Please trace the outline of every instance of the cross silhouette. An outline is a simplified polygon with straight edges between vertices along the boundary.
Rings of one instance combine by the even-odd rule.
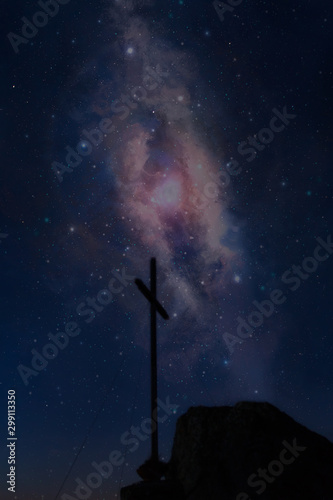
[[[156,425],[152,433],[152,452],[151,461],[158,463],[158,424],[155,411],[157,404],[157,350],[156,333],[157,329],[156,322],[156,315],[157,311],[161,315],[163,319],[168,320],[169,316],[161,304],[157,300],[156,259],[152,258],[150,262],[150,291],[140,279],[135,279],[135,283],[142,294],[147,298],[150,303],[151,335],[151,413],[152,427],[154,422]]]

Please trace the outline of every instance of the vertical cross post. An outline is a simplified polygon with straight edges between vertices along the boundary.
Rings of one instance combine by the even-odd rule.
[[[152,449],[152,459],[158,461],[158,425],[157,418],[153,418],[157,403],[157,341],[156,312],[157,289],[156,268],[156,259],[152,257],[150,264],[150,285],[152,298],[150,316],[151,314],[151,415],[152,423],[154,420],[156,426],[152,434],[152,443],[151,441]]]
[[[152,433],[151,452],[151,457],[152,461],[157,463],[159,459],[158,454],[158,429],[157,414],[156,410],[157,406],[157,328],[156,321],[157,311],[165,320],[169,319],[168,314],[163,307],[157,300],[156,258],[152,258],[150,264],[150,291],[140,279],[135,279],[135,282],[141,292],[150,301],[150,315],[151,337],[150,347],[151,355],[151,416],[152,424],[155,423],[155,427]]]

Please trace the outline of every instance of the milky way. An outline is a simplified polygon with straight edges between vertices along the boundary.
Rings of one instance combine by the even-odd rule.
[[[170,356],[175,356],[175,345],[179,346],[180,336],[190,359],[195,362],[202,353],[202,348],[192,348],[193,344],[201,345],[212,351],[217,338],[221,339],[222,331],[211,324],[211,314],[218,310],[220,299],[228,293],[228,287],[235,284],[234,277],[244,264],[240,255],[242,251],[237,224],[232,219],[229,208],[233,195],[233,186],[224,178],[225,161],[220,147],[216,152],[211,146],[218,139],[207,135],[205,121],[209,123],[211,110],[205,104],[205,83],[191,49],[177,48],[163,38],[163,31],[152,27],[138,12],[138,4],[133,2],[121,2],[109,11],[110,31],[117,33],[117,41],[103,48],[100,56],[88,62],[74,77],[72,85],[82,89],[103,61],[104,76],[95,87],[82,95],[87,104],[85,116],[71,107],[71,117],[84,125],[84,134],[78,129],[81,139],[77,150],[84,155],[93,150],[88,160],[99,164],[99,196],[106,209],[97,208],[87,208],[87,218],[95,222],[75,227],[75,232],[84,240],[88,253],[76,255],[75,263],[86,259],[88,265],[101,254],[106,254],[110,251],[96,235],[102,231],[108,233],[110,229],[102,229],[102,220],[113,231],[115,226],[126,243],[126,254],[122,255],[121,245],[113,245],[113,254],[118,255],[132,274],[137,274],[148,268],[150,256],[156,256],[158,264],[160,297],[170,310],[173,322],[168,328],[164,346],[162,363],[168,363]],[[89,132],[99,125],[103,119],[112,119],[112,133],[104,135],[102,143],[95,147]],[[148,347],[146,332],[148,318],[134,334],[136,343]],[[82,176],[82,186],[91,185],[86,158],[78,168]],[[66,174],[61,189],[69,189],[77,173]],[[125,306],[137,312],[138,302],[131,302]],[[219,313],[226,326],[226,319],[224,313]]]
[[[105,96],[103,114],[106,106],[117,112],[112,118],[116,124],[116,140],[111,135],[107,140],[107,169],[116,186],[114,194],[116,206],[125,223],[125,230],[130,238],[129,246],[137,250],[129,255],[135,267],[148,267],[148,255],[156,255],[160,272],[164,275],[162,296],[178,319],[169,340],[180,331],[187,331],[181,319],[186,311],[187,323],[192,318],[192,325],[187,327],[188,335],[187,340],[193,342],[197,339],[212,344],[211,332],[207,324],[209,306],[224,294],[234,275],[233,269],[240,265],[237,229],[231,222],[228,206],[232,197],[232,186],[226,186],[223,176],[217,176],[223,168],[223,158],[217,156],[210,150],[204,133],[198,125],[197,110],[201,107],[192,98],[190,89],[195,80],[199,86],[201,76],[196,69],[196,60],[184,50],[175,49],[152,33],[143,19],[133,14],[133,3],[129,2],[110,12],[115,21],[113,27],[119,34],[117,44],[112,48],[118,55],[117,75],[123,75],[118,84],[118,93],[122,100],[108,99],[106,89],[98,91]],[[199,356],[199,350],[187,348],[192,358]],[[226,235],[234,235],[232,245],[228,245]],[[95,109],[99,107],[97,95]]]

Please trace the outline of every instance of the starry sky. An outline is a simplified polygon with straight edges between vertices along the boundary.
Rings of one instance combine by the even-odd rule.
[[[169,460],[177,418],[193,405],[232,405],[241,400],[268,401],[313,430],[333,441],[332,308],[333,232],[332,177],[328,143],[331,136],[332,74],[329,64],[332,58],[328,3],[248,0],[221,3],[203,0],[72,0],[55,2],[7,1],[2,26],[0,231],[1,291],[1,497],[23,500],[119,499],[120,488],[140,479],[135,471],[151,453],[147,420],[150,416],[149,303],[133,282],[140,277],[148,287],[150,257],[157,257],[158,299],[171,317],[168,321],[158,318],[158,366],[160,409],[160,459]],[[8,472],[6,442],[7,390],[16,390],[16,494],[8,493],[4,478]],[[96,475],[98,464],[112,459],[114,468],[107,478]],[[91,488],[77,490],[89,478]]]

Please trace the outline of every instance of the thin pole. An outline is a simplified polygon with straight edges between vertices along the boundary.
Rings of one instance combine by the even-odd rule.
[[[150,264],[150,287],[153,300],[151,302],[151,414],[152,424],[156,421],[156,426],[152,434],[152,460],[158,462],[158,424],[155,411],[157,403],[157,351],[156,328],[156,300],[157,296],[156,283],[156,259],[152,257]]]
[[[156,341],[157,335],[157,311],[163,319],[168,320],[169,316],[165,309],[163,307],[157,300],[157,282],[156,259],[151,257],[150,266],[150,291],[141,279],[135,279],[135,283],[140,291],[147,299],[150,303],[151,333],[151,347],[150,351],[151,357],[151,419],[152,423],[151,458],[152,462],[158,462],[159,458],[158,453],[158,433],[157,410],[157,339]]]

